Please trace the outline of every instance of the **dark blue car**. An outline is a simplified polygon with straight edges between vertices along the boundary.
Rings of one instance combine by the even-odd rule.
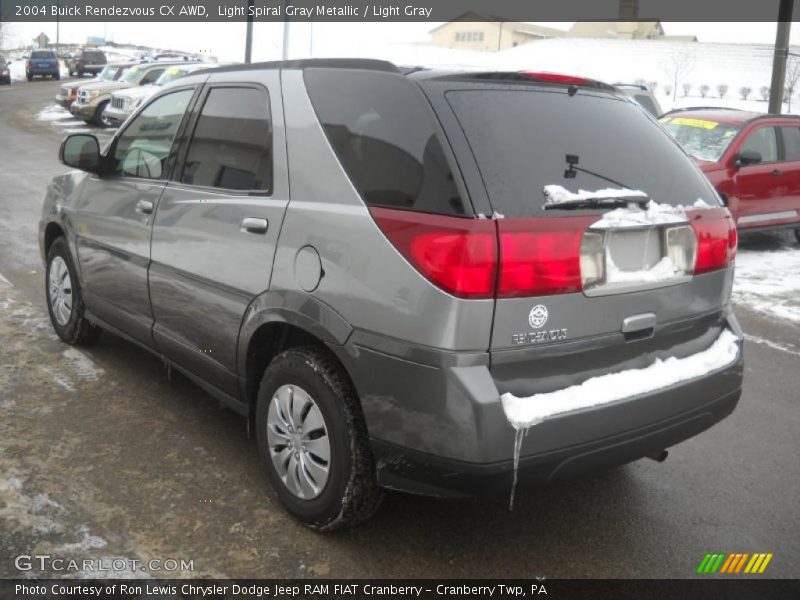
[[[30,56],[26,62],[26,76],[28,81],[32,80],[34,76],[51,77],[55,79],[60,79],[60,67],[58,59],[56,55],[53,51],[45,50],[36,50],[31,52]]]

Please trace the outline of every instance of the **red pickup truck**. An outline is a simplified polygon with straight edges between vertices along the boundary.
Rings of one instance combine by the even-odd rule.
[[[658,119],[692,157],[717,190],[735,218],[740,231],[793,227],[796,239],[800,242],[800,117],[764,114],[725,108],[675,109]]]

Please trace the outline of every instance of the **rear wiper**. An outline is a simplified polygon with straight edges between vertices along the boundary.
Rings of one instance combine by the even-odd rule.
[[[611,208],[628,207],[635,205],[642,209],[646,208],[651,199],[647,196],[640,195],[630,196],[622,196],[611,195],[586,198],[579,198],[549,202],[545,202],[543,206],[543,210],[570,210],[600,208]]]

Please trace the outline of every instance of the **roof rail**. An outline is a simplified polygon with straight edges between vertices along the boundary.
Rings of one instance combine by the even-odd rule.
[[[394,73],[400,73],[399,68],[389,61],[370,59],[317,58],[316,58],[281,61],[272,61],[244,64],[236,64],[214,69],[215,73],[222,72],[273,69],[294,69],[317,68],[350,69],[355,69],[379,71]]]
[[[702,111],[703,110],[726,110],[740,112],[749,112],[742,109],[734,108],[730,107],[710,106],[696,106],[694,107],[689,107],[675,108],[662,114],[661,116],[665,116],[672,113],[677,112]]]

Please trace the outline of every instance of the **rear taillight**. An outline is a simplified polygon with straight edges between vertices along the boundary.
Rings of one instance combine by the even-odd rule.
[[[497,296],[502,298],[547,295],[578,292],[582,288],[580,253],[581,242],[585,229],[593,219],[577,217],[552,217],[544,219],[504,219],[498,221],[500,252],[500,261]]]
[[[697,237],[697,256],[694,273],[699,274],[725,268],[734,263],[737,243],[737,233],[734,222],[727,209],[723,208],[717,208],[697,211],[690,213],[691,224]]]
[[[371,213],[382,231],[402,255],[424,276],[440,288],[460,298],[494,298],[497,262],[497,239],[494,221],[485,219],[460,218],[373,207]]]
[[[26,68],[31,69],[32,67],[32,61],[28,60],[26,63]]]

